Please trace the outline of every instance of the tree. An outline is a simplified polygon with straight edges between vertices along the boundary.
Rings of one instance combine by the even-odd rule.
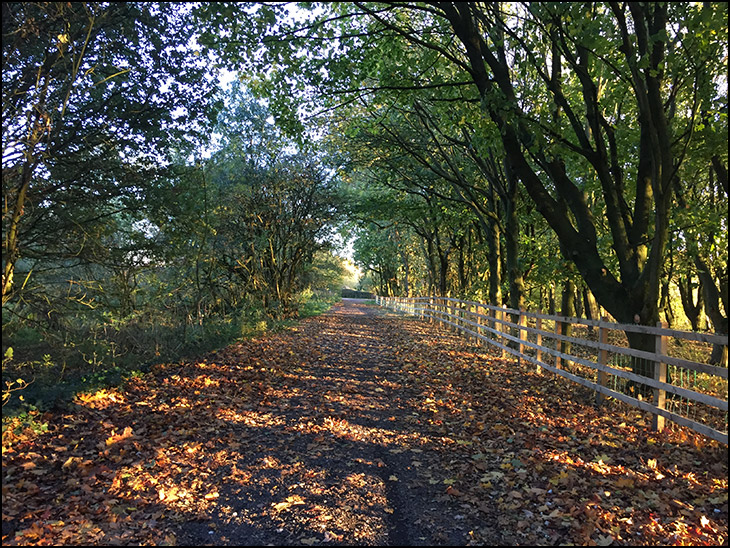
[[[566,257],[574,262],[599,302],[620,321],[653,324],[658,320],[659,282],[670,223],[670,208],[677,181],[677,172],[703,100],[697,94],[698,83],[690,68],[678,61],[678,43],[685,35],[672,31],[672,24],[703,26],[702,16],[664,4],[616,4],[589,6],[581,4],[534,4],[525,10],[506,11],[499,5],[432,3],[451,24],[462,45],[486,112],[500,129],[508,161],[537,206],[559,238]],[[599,182],[603,208],[610,227],[617,273],[599,252],[597,221],[586,200],[586,173]],[[513,75],[528,62],[534,65],[538,77],[528,84],[541,87],[552,107],[542,118],[521,99],[529,93]],[[693,62],[703,62],[715,48],[696,48]],[[644,348],[651,342],[639,336],[630,336],[631,346]],[[607,91],[609,75],[623,87]],[[582,170],[576,170],[565,158],[577,160]],[[677,114],[678,107],[684,109],[684,117]],[[563,73],[564,67],[570,70],[569,79]]]
[[[69,262],[93,262],[106,245],[100,240],[114,215],[137,213],[146,188],[167,182],[160,169],[170,162],[171,154],[192,144],[195,133],[204,127],[215,90],[211,87],[184,83],[204,81],[207,69],[188,47],[192,29],[185,23],[185,8],[177,4],[153,3],[71,3],[13,2],[3,4],[3,305],[17,298],[31,271],[43,268],[39,264],[48,260],[66,268]],[[25,258],[21,284],[16,283],[18,264]]]
[[[228,95],[229,106],[221,113],[219,127],[223,146],[210,159],[207,170],[209,178],[216,191],[215,233],[214,245],[221,267],[228,271],[242,298],[261,301],[265,308],[282,315],[290,314],[295,304],[293,299],[295,291],[301,288],[304,274],[311,268],[316,252],[329,249],[337,216],[336,180],[314,153],[297,150],[295,144],[287,139],[270,120],[269,110],[236,84]]]

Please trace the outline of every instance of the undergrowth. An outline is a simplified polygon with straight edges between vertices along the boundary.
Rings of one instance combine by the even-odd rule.
[[[286,329],[299,319],[323,313],[337,301],[338,297],[305,291],[298,296],[294,309],[284,316],[253,305],[221,317],[212,317],[196,322],[175,322],[174,318],[148,315],[134,317],[127,320],[92,324],[80,322],[61,334],[35,326],[23,326],[14,330],[6,330],[4,324],[2,380],[3,430],[7,418],[21,418],[20,424],[35,429],[43,426],[36,420],[39,414],[58,406],[65,406],[76,394],[119,385],[130,379],[144,374],[154,364],[183,359],[189,359],[226,346],[240,340]]]

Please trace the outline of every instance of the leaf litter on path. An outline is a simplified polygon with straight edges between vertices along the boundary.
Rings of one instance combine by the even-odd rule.
[[[240,342],[193,362],[160,365],[146,377],[129,380],[125,387],[79,396],[71,409],[45,414],[46,433],[7,427],[3,433],[3,545],[83,544],[242,545],[535,545],[578,544],[582,545],[727,544],[727,448],[676,426],[660,434],[650,432],[646,415],[617,405],[596,409],[590,392],[550,375],[540,375],[420,320],[387,314],[372,306],[347,303],[282,333]]]

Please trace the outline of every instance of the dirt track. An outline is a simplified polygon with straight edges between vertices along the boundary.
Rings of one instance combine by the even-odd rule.
[[[236,435],[247,448],[236,463],[237,469],[246,470],[246,484],[220,479],[228,488],[217,503],[222,508],[231,508],[236,515],[219,512],[214,530],[205,523],[181,525],[179,541],[188,544],[260,544],[431,545],[464,545],[470,542],[469,531],[486,527],[485,514],[468,517],[458,500],[447,494],[446,478],[432,475],[444,470],[439,461],[451,457],[442,444],[443,433],[430,430],[413,403],[422,399],[408,375],[402,371],[401,343],[410,337],[402,329],[402,320],[356,300],[345,300],[326,315],[309,320],[283,337],[282,345],[291,353],[291,376],[285,386],[273,387],[259,411],[268,426],[240,426]]]

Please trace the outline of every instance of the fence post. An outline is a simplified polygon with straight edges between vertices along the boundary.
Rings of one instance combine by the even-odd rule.
[[[493,338],[495,342],[501,343],[501,337],[499,334],[501,331],[501,325],[497,321],[500,317],[501,309],[495,308],[492,311],[492,315],[495,320],[491,323],[493,328],[496,333],[493,334]],[[503,358],[503,352],[502,355]]]
[[[599,325],[598,340],[599,344],[604,345],[608,344],[608,330],[604,324],[607,320],[607,316],[602,316]],[[600,348],[598,354],[598,363],[604,366],[608,366],[608,350],[604,348]],[[608,380],[608,374],[604,371],[598,370],[598,384],[603,387],[607,386]],[[606,398],[606,397],[602,392],[596,391],[596,405],[602,405]]]
[[[524,352],[523,335],[523,330],[521,328],[526,326],[526,317],[524,314],[524,309],[520,307],[518,314],[518,329],[517,329],[519,341],[518,346],[518,350],[519,354],[518,359],[518,364],[520,364],[522,360],[522,356]],[[525,339],[527,336],[527,331],[525,331]]]
[[[562,351],[562,347],[560,343],[561,342],[558,337],[562,335],[563,327],[563,323],[555,319],[555,331],[556,335],[555,342],[555,347],[556,351]],[[556,368],[562,368],[562,357],[556,356],[555,360],[555,364]]]
[[[504,333],[506,328],[505,324],[495,322],[495,327],[499,333]],[[504,309],[504,305],[499,309],[498,320],[504,320],[505,314]],[[501,346],[506,346],[506,341],[503,336],[499,336],[499,342],[503,345]],[[505,350],[502,348],[500,348],[500,357],[503,358],[505,357]],[[495,318],[497,318],[497,315],[495,311]]]
[[[458,337],[459,336],[463,338],[464,334],[462,330],[463,306],[461,301],[457,301],[456,306],[456,310],[455,310],[457,318],[455,322],[457,325],[456,329]]]
[[[657,334],[656,339],[655,351],[658,359],[654,364],[654,379],[660,382],[667,383],[667,364],[663,362],[663,356],[665,356],[667,351],[667,335]],[[665,409],[666,391],[659,388],[654,388],[654,405],[661,409]],[[661,432],[665,425],[665,417],[655,414],[652,421],[652,430]],[[667,328],[666,322],[658,322],[656,327]]]
[[[483,335],[482,327],[482,321],[481,314],[483,313],[483,309],[480,303],[475,306],[475,311],[476,315],[475,318],[475,322],[477,326],[475,330],[478,335],[475,337],[477,346],[483,344],[480,336]]]
[[[458,333],[457,325],[456,312],[456,306],[454,301],[447,301],[447,308],[450,314],[449,321],[451,322],[450,327],[450,331],[453,333]]]
[[[458,308],[458,318],[459,318],[457,322],[458,326],[457,331],[459,336],[466,338],[466,334],[463,330],[464,326],[464,316],[465,308],[463,303],[459,300],[457,304]]]
[[[538,308],[537,311],[538,316],[536,318],[536,346],[537,344],[536,353],[536,361],[541,363],[542,359],[542,353],[541,349],[542,341],[542,335],[541,331],[542,327],[542,318],[538,315],[542,314],[541,308]],[[542,374],[542,367],[536,364],[535,372],[538,374]]]

